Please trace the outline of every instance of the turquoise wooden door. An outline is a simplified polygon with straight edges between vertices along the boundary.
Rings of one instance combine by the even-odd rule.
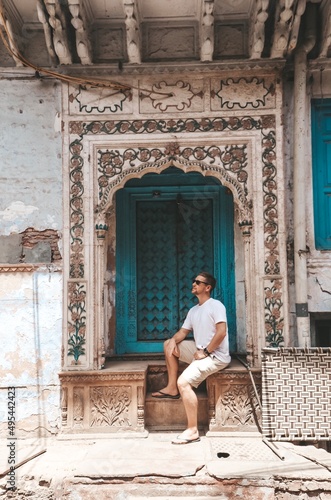
[[[173,335],[182,324],[189,308],[197,302],[191,292],[191,282],[199,271],[205,270],[214,274],[218,280],[218,286],[213,295],[223,301],[228,309],[229,332],[231,330],[231,347],[235,350],[235,309],[233,231],[233,205],[232,198],[221,185],[187,186],[154,186],[127,187],[118,192],[116,202],[117,217],[116,286],[116,349],[118,354],[135,353],[162,352],[164,340]]]
[[[320,250],[331,250],[331,99],[323,100],[312,100],[312,140],[313,180],[314,218],[315,240],[316,248]]]

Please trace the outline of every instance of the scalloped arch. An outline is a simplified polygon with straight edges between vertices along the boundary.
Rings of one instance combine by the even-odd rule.
[[[126,168],[123,172],[117,175],[111,183],[107,187],[102,198],[100,203],[97,207],[97,213],[101,216],[109,210],[113,203],[113,198],[116,191],[124,187],[127,181],[133,178],[141,178],[148,173],[154,173],[161,174],[166,168],[174,166],[186,173],[193,172],[198,172],[205,176],[212,176],[218,179],[225,187],[229,188],[233,195],[234,201],[239,210],[239,225],[252,225],[252,203],[247,197],[239,182],[227,171],[222,166],[216,165],[211,165],[198,161],[184,162],[177,158],[169,157],[153,163],[149,162],[133,167]]]

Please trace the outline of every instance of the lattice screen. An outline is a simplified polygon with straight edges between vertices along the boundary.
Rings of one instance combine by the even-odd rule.
[[[264,437],[277,441],[314,440],[331,440],[331,348],[280,348],[278,349],[264,349],[262,363],[262,428]]]

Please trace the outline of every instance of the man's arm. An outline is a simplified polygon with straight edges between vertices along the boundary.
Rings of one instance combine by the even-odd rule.
[[[210,342],[206,347],[206,348],[210,354],[211,353],[219,346],[226,336],[227,329],[227,325],[226,322],[220,322],[216,324],[216,332],[214,336]],[[199,350],[195,353],[194,358],[197,359],[202,359],[207,356],[203,350]]]
[[[226,322],[220,322],[216,324],[216,332],[214,336],[210,342],[206,347],[207,349],[210,353],[216,349],[222,342],[226,336],[227,330],[227,326]]]

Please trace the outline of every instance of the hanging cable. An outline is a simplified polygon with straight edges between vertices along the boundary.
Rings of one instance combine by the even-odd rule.
[[[84,85],[103,88],[113,88],[122,91],[134,89],[144,92],[158,94],[167,97],[172,97],[171,93],[160,92],[155,90],[140,88],[118,82],[96,78],[76,77],[71,75],[67,75],[45,68],[40,67],[30,62],[21,54],[19,50],[11,48],[15,46],[15,44],[8,29],[2,7],[0,6],[0,25],[2,24],[3,30],[0,28],[0,37],[4,44],[6,49],[14,59],[18,59],[25,66],[34,70],[36,75],[44,75],[75,85]],[[8,39],[10,43],[7,42],[6,35]]]

